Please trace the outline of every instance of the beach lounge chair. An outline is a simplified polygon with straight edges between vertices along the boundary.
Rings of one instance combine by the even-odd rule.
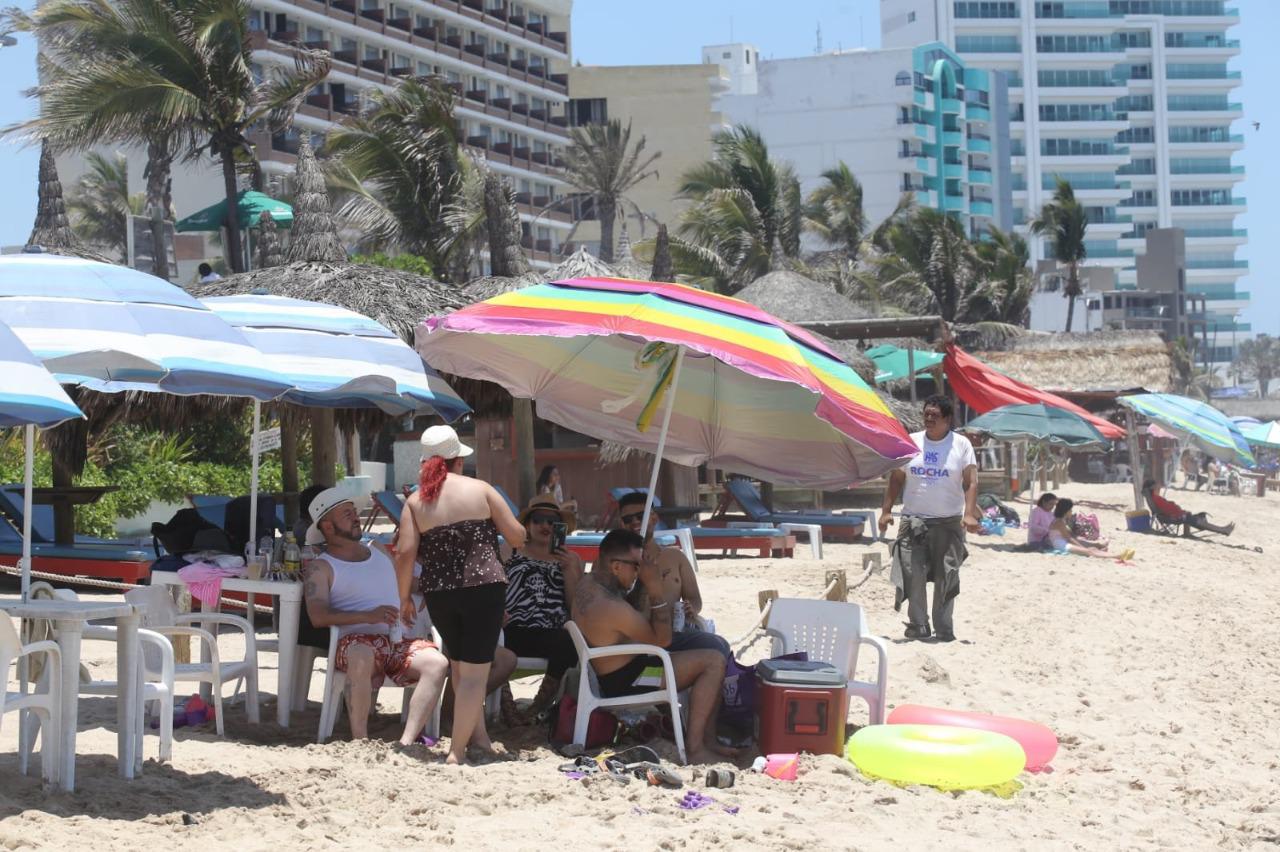
[[[854,515],[840,515],[817,511],[795,512],[777,512],[769,510],[751,480],[739,477],[729,477],[724,484],[724,491],[712,516],[704,522],[704,526],[725,526],[732,521],[744,520],[759,523],[778,524],[787,523],[820,525],[825,539],[850,542],[858,540],[867,524],[866,513]],[[746,515],[736,516],[728,514],[728,510],[736,503]]]
[[[1168,535],[1179,535],[1183,528],[1183,518],[1162,513],[1156,506],[1149,491],[1144,491],[1144,499],[1151,518],[1151,529],[1158,533]]]
[[[82,576],[136,583],[149,579],[151,562],[155,556],[138,546],[125,543],[60,545],[38,541],[33,530],[32,557],[32,571],[70,576]],[[0,517],[0,564],[12,566],[17,565],[22,553],[22,539],[19,527],[14,527],[7,517]]]
[[[223,707],[221,694],[223,684],[244,678],[248,723],[257,725],[259,721],[257,645],[253,626],[244,618],[230,614],[207,612],[178,614],[168,587],[157,585],[134,589],[124,594],[127,601],[144,609],[143,626],[163,636],[184,635],[198,637],[208,655],[208,662],[174,664],[173,675],[175,681],[211,683],[216,726],[218,737],[225,734]],[[234,627],[244,634],[244,652],[242,659],[226,661],[221,658],[215,630],[220,626]],[[147,680],[158,680],[161,676],[159,659],[143,654]]]
[[[571,619],[565,625],[578,652],[580,671],[578,681],[577,701],[573,740],[575,744],[585,746],[589,719],[593,711],[598,708],[632,707],[665,704],[670,706],[675,743],[681,763],[687,762],[679,700],[672,662],[667,651],[654,645],[638,644],[624,644],[591,648],[575,623]],[[653,690],[639,694],[607,698],[601,695],[592,660],[606,657],[623,655],[632,656],[639,654],[655,656],[662,662],[663,683]]]
[[[765,633],[773,638],[773,655],[806,651],[810,659],[830,663],[844,672],[850,697],[857,697],[868,702],[870,725],[884,723],[887,689],[887,645],[883,639],[870,633],[861,606],[852,603],[818,600],[778,598],[772,601]],[[877,653],[877,673],[875,682],[856,681],[858,654],[861,645],[869,645]]]
[[[0,726],[6,713],[15,712],[24,713],[29,711],[37,716],[44,731],[41,741],[41,762],[42,776],[46,784],[53,785],[59,781],[59,764],[58,745],[61,741],[60,730],[60,676],[49,677],[46,691],[28,692],[24,689],[19,692],[7,692],[7,684],[17,679],[10,676],[10,666],[24,658],[42,654],[46,655],[45,670],[57,674],[60,670],[61,655],[57,643],[51,640],[38,641],[23,645],[11,619],[0,612],[0,680]],[[29,751],[20,749],[19,770],[24,776],[27,772]]]
[[[795,537],[770,525],[744,525],[712,527],[697,525],[671,530],[659,516],[657,532],[673,532],[686,531],[695,550],[715,550],[736,555],[739,550],[755,551],[760,558],[772,556],[794,556]],[[619,501],[629,493],[649,494],[647,488],[624,488],[610,488],[608,516],[616,515]],[[655,510],[661,507],[661,499],[654,497]]]

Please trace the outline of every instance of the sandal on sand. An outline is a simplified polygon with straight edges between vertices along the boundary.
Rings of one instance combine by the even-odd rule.
[[[641,762],[627,767],[636,777],[646,781],[651,786],[662,786],[674,789],[681,789],[684,785],[683,779],[674,771],[655,763],[647,762]]]
[[[1116,558],[1118,562],[1129,562],[1136,554],[1135,549],[1130,548],[1121,552]]]

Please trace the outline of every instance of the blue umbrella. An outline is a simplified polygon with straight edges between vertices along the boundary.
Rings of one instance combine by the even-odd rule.
[[[1173,394],[1139,394],[1118,397],[1118,402],[1188,440],[1204,452],[1222,461],[1250,466],[1256,463],[1247,441],[1233,422],[1225,415],[1206,403]]]
[[[25,426],[24,498],[22,558],[19,567],[22,597],[26,599],[30,584],[31,556],[31,529],[34,446],[35,427],[47,428],[84,415],[50,373],[6,325],[0,322],[0,373],[5,377],[0,392],[0,427]]]
[[[1250,445],[1261,446],[1269,448],[1280,448],[1280,420],[1267,423],[1256,423],[1252,425],[1242,427],[1241,432],[1246,440]]]
[[[81,384],[105,391],[129,389],[117,383],[139,383],[174,394],[212,394],[273,399],[292,389],[288,381],[273,371],[240,333],[185,291],[162,279],[129,268],[75,258],[38,254],[0,256],[0,316],[33,354],[64,383]]]

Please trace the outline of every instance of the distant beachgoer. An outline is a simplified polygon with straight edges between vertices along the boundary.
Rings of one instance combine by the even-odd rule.
[[[578,502],[571,497],[568,501],[564,498],[562,480],[558,468],[554,465],[546,465],[541,471],[537,480],[535,490],[538,495],[548,494],[554,497],[555,501],[563,507],[575,513],[578,511]]]
[[[1183,535],[1191,538],[1191,529],[1214,532],[1226,536],[1231,536],[1236,524],[1232,522],[1225,525],[1216,525],[1208,521],[1208,512],[1190,513],[1176,503],[1161,496],[1158,488],[1153,480],[1146,480],[1144,484],[1144,492],[1150,497],[1152,504],[1162,516],[1172,522],[1183,525]]]
[[[464,460],[474,451],[463,444],[450,426],[428,427],[421,436],[422,460],[418,490],[409,496],[401,517],[396,563],[401,605],[406,623],[416,617],[417,608],[410,594],[415,559],[422,565],[419,586],[434,628],[440,633],[451,668],[450,681],[455,694],[449,764],[466,763],[469,744],[487,751],[493,749],[484,722],[484,699],[504,616],[507,580],[498,551],[499,532],[513,548],[523,547],[527,535],[501,495],[489,484],[462,475]]]
[[[1107,542],[1088,542],[1077,537],[1073,531],[1074,521],[1074,501],[1066,498],[1058,499],[1053,513],[1054,519],[1048,533],[1049,550],[1069,553],[1080,556],[1127,560],[1134,556],[1135,550],[1127,549],[1118,556],[1106,552],[1108,546]]]
[[[927,594],[927,582],[934,582],[933,627],[939,641],[954,641],[953,608],[959,589],[959,568],[968,556],[964,533],[980,530],[980,516],[977,506],[977,469],[974,451],[968,439],[952,430],[953,408],[950,398],[936,394],[925,400],[923,410],[925,429],[910,436],[920,450],[905,467],[891,471],[878,524],[881,538],[893,521],[892,508],[901,493],[903,500],[903,522],[890,549],[893,560],[892,577],[896,587],[895,610],[907,599],[909,623],[904,634],[908,639],[925,639],[931,635]]]
[[[1054,510],[1058,501],[1057,495],[1047,491],[1038,498],[1036,506],[1032,508],[1028,523],[1027,545],[1034,550],[1048,549],[1049,530],[1054,521]]]
[[[198,279],[200,283],[209,283],[223,279],[221,275],[214,271],[210,264],[203,262],[198,265]]]

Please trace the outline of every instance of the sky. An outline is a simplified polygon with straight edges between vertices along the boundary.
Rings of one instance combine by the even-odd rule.
[[[640,3],[617,0],[574,0],[571,41],[574,60],[590,66],[699,63],[701,46],[739,40],[754,43],[764,58],[783,58],[813,54],[820,29],[823,50],[879,46],[879,0],[646,0]],[[1252,293],[1252,304],[1244,316],[1254,331],[1280,335],[1280,283],[1271,283],[1280,266],[1280,241],[1265,223],[1280,221],[1280,98],[1265,95],[1265,81],[1280,76],[1280,3],[1275,0],[1235,0],[1243,22],[1229,34],[1242,42],[1242,53],[1231,66],[1243,72],[1244,85],[1233,91],[1231,98],[1244,103],[1244,118],[1234,130],[1246,135],[1246,147],[1234,160],[1246,167],[1247,177],[1235,192],[1249,199],[1248,213],[1238,219],[1238,226],[1249,228],[1251,242],[1238,255],[1250,261],[1250,271],[1236,287]],[[34,214],[37,156],[33,150],[0,140],[0,186],[7,187],[0,199],[0,246],[21,244],[29,234]],[[19,33],[17,47],[0,47],[0,126],[31,116],[35,105],[21,93],[35,83],[35,51],[31,39]]]

